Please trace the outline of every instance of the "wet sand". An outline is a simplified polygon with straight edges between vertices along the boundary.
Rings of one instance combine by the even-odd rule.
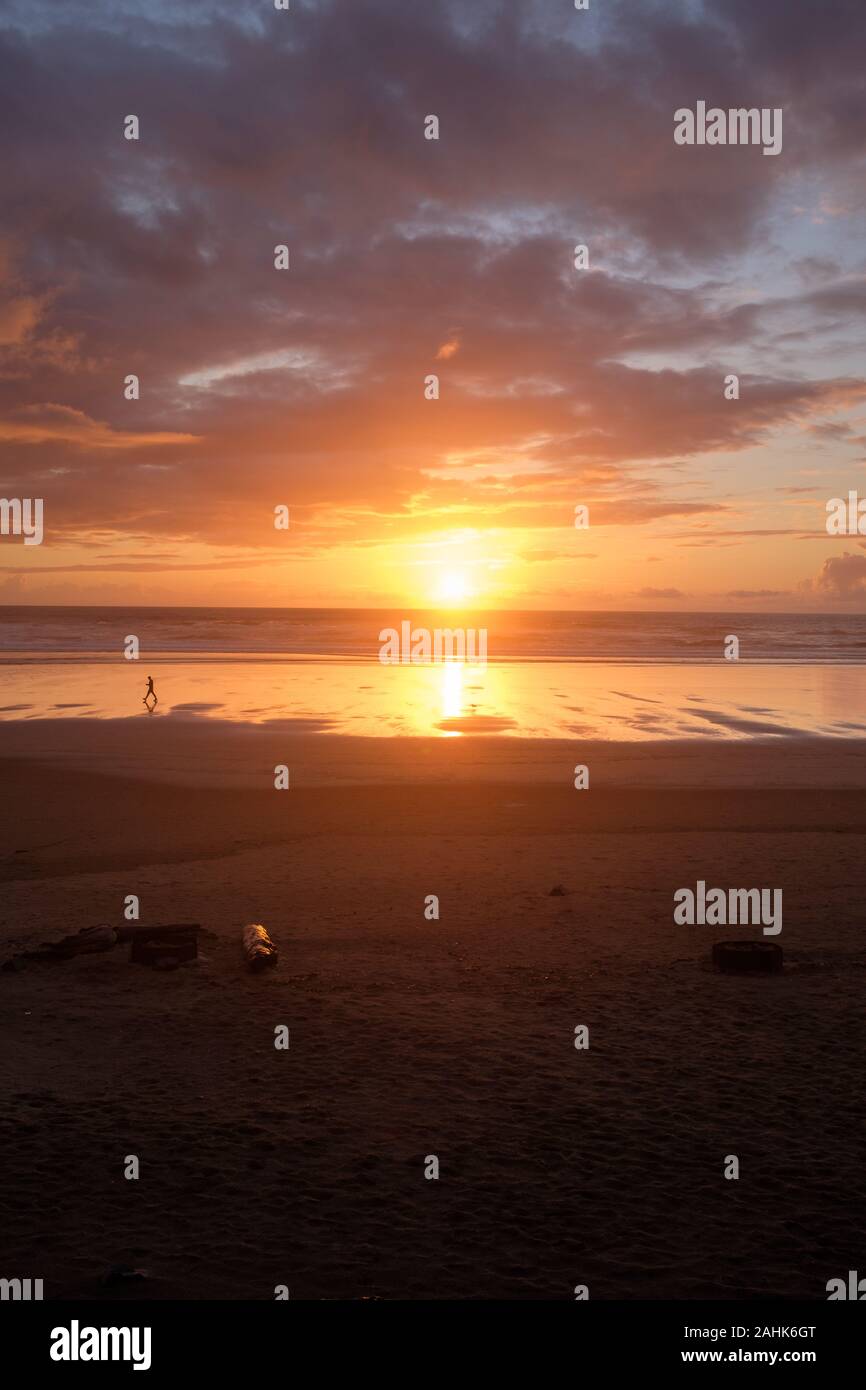
[[[739,747],[623,745],[518,748],[496,739],[383,744],[365,762],[364,740],[300,739],[291,748],[292,790],[249,784],[249,764],[224,743],[144,760],[111,731],[81,724],[46,760],[15,725],[2,741],[2,956],[100,922],[121,923],[125,895],[140,896],[142,922],[200,921],[199,961],[166,974],[129,963],[127,948],[0,976],[3,1180],[0,1189],[3,1271],[45,1279],[46,1297],[117,1297],[98,1282],[114,1263],[148,1270],[134,1297],[268,1299],[285,1283],[294,1298],[566,1298],[585,1283],[592,1298],[825,1298],[826,1281],[862,1264],[866,941],[862,927],[865,746],[816,740]],[[675,926],[672,894],[700,878],[724,886],[783,887],[785,973],[765,980],[722,977],[707,967],[713,939],[760,935],[760,929]],[[240,927],[249,919],[265,922],[282,953],[276,972],[250,976],[240,958]],[[591,791],[575,792],[568,772],[578,760],[591,764]],[[290,1027],[290,1051],[274,1050],[274,1027]],[[426,895],[440,896],[440,920],[424,920]],[[728,1154],[740,1157],[740,1180],[723,1179]],[[124,1159],[140,1158],[140,1180],[123,1179]],[[440,1180],[424,1179],[425,1156],[439,1157]],[[574,1050],[574,1029],[589,1026],[590,1049]]]

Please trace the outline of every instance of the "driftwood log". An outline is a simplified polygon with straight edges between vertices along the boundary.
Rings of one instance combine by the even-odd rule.
[[[260,924],[249,924],[243,928],[242,941],[244,955],[250,968],[257,971],[277,965],[278,953],[265,928]]]
[[[115,945],[118,939],[116,931],[108,924],[83,928],[75,935],[66,937],[56,942],[44,944],[34,950],[22,952],[6,961],[1,968],[5,971],[22,969],[26,961],[45,963],[69,960],[79,955],[108,951]]]

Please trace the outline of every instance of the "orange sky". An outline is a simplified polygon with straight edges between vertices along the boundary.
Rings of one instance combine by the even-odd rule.
[[[414,9],[381,0],[360,7],[334,0],[265,18],[257,4],[219,5],[181,25],[174,5],[130,1],[93,7],[72,0],[64,8],[13,6],[0,38],[0,85],[7,94],[0,243],[0,496],[44,498],[45,543],[0,536],[0,602],[414,606],[443,600],[525,608],[860,609],[866,600],[866,539],[827,536],[825,502],[866,484],[866,391],[860,347],[866,292],[858,122],[866,123],[856,46],[831,22],[799,28],[802,5],[734,0],[724,15],[699,16],[689,0],[636,9],[613,2],[578,15],[530,0],[505,23],[496,7]],[[757,148],[684,148],[673,143],[673,111],[692,98],[765,104],[785,110],[785,149],[770,161]],[[127,111],[139,113],[140,140],[122,138]],[[427,113],[440,115],[440,140],[424,140]],[[274,269],[274,246],[290,246],[290,269]],[[274,507],[290,507],[290,530],[274,530]],[[574,269],[575,244],[589,246],[589,269]],[[739,400],[724,399],[726,375],[739,376]],[[589,529],[573,527],[576,505],[589,507]],[[125,399],[127,374],[140,378],[139,399]],[[438,400],[424,397],[429,374],[439,377]]]

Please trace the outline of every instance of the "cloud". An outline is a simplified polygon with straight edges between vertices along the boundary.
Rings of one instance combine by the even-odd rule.
[[[684,593],[680,590],[676,588],[665,588],[645,587],[638,591],[638,597],[649,599],[676,599],[685,597]]]
[[[62,443],[80,448],[120,451],[193,442],[195,436],[183,433],[157,432],[150,433],[115,430],[105,423],[92,420],[79,410],[56,404],[46,403],[19,408],[0,420],[0,440],[20,444]]]
[[[21,296],[8,300],[0,306],[0,349],[25,341],[40,319],[42,304],[35,296]]]
[[[814,580],[806,582],[805,587],[830,596],[845,599],[852,599],[866,594],[866,555],[846,551],[840,556],[831,557],[825,560],[821,570]]]
[[[54,536],[84,538],[102,526],[117,536],[272,551],[274,504],[291,503],[294,554],[326,555],[337,545],[371,550],[458,526],[558,531],[575,500],[589,503],[593,526],[649,528],[655,553],[672,518],[707,522],[686,544],[733,544],[735,536],[789,534],[777,528],[712,529],[740,517],[734,472],[740,459],[790,431],[817,449],[852,442],[848,426],[830,417],[862,406],[866,388],[855,361],[817,358],[815,333],[833,336],[866,313],[866,288],[830,225],[809,241],[810,200],[861,212],[866,109],[861,71],[866,9],[842,0],[818,20],[812,0],[732,0],[722,8],[683,1],[599,4],[591,32],[565,3],[405,5],[405,0],[300,0],[289,23],[257,1],[7,0],[0,38],[0,175],[5,199],[0,253],[0,455],[6,487],[47,496]],[[785,152],[778,161],[746,149],[687,150],[673,145],[673,112],[694,91],[723,104],[785,107]],[[777,240],[796,221],[797,278],[779,288]],[[425,401],[422,382],[435,362],[446,363],[440,401]],[[724,372],[742,357],[740,401],[723,400]],[[722,455],[707,485],[690,485],[687,468]],[[141,116],[142,140],[123,141],[122,118],[131,108]],[[141,375],[141,401],[123,401],[123,376]],[[441,141],[422,139],[430,105],[441,118]],[[292,270],[275,272],[272,248],[287,243]],[[572,247],[589,244],[591,270],[576,272]]]
[[[785,595],[789,591],[772,589],[735,589],[727,592],[726,597],[738,599],[751,599],[771,597],[780,597]]]
[[[143,573],[196,572],[249,568],[261,563],[261,557],[257,555],[247,558],[222,558],[200,563],[167,563],[162,559],[128,561],[121,557],[113,558],[102,563],[81,563],[65,565],[42,565],[39,569],[40,577],[46,574],[59,573]],[[33,571],[15,566],[0,565],[0,572],[12,575],[27,575]]]
[[[574,560],[587,560],[599,558],[596,553],[584,552],[574,552],[537,547],[525,550],[520,553],[520,559],[528,563],[546,563],[558,560],[566,560],[570,562]]]
[[[436,356],[436,361],[448,360],[456,355],[460,347],[460,341],[456,338],[452,338],[442,344],[437,351]]]

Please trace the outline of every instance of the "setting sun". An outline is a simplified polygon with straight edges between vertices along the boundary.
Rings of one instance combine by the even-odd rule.
[[[470,590],[465,575],[457,571],[448,571],[441,576],[437,590],[437,597],[440,601],[450,603],[461,603],[470,597]]]

